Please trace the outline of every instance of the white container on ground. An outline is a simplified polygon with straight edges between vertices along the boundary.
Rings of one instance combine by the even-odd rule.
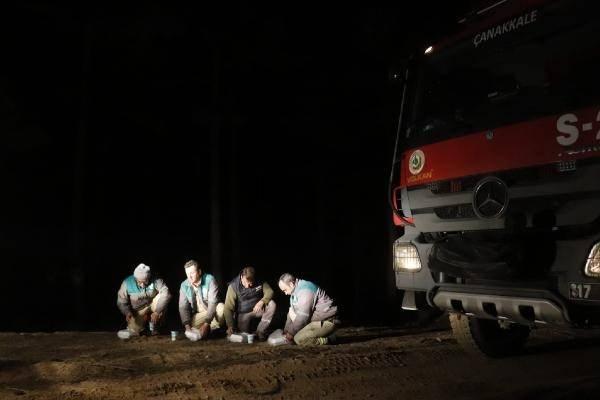
[[[133,336],[131,331],[129,329],[125,329],[123,330],[119,330],[117,333],[118,338],[124,340],[130,339]]]
[[[289,344],[289,342],[286,337],[283,336],[283,332],[281,329],[277,329],[270,335],[267,341],[270,345],[275,346]]]
[[[228,341],[235,343],[242,343],[244,340],[244,336],[241,334],[232,334],[228,336]]]
[[[185,332],[185,336],[191,341],[197,341],[201,339],[203,337],[202,336],[199,330],[195,328],[190,329],[192,330],[186,330]]]
[[[238,333],[229,335],[227,339],[231,342],[236,343],[246,343],[251,344],[254,342],[255,334],[251,334],[243,332],[242,333]]]

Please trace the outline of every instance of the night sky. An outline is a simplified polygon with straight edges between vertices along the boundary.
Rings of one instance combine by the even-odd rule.
[[[440,35],[464,9],[465,2],[421,2],[392,9],[279,9],[248,6],[218,10],[188,6],[107,6],[70,8],[33,2],[17,2],[0,12],[2,62],[0,66],[0,118],[2,198],[0,234],[3,312],[1,330],[120,329],[123,320],[115,305],[119,283],[142,261],[168,282],[176,298],[186,259],[195,258],[220,280],[223,295],[228,281],[246,264],[253,265],[273,286],[282,272],[293,272],[324,287],[339,302],[346,323],[385,324],[402,321],[391,268],[392,215],[385,198],[400,99],[399,88],[388,81],[389,68],[412,51]],[[171,302],[170,324],[179,323],[175,301]]]

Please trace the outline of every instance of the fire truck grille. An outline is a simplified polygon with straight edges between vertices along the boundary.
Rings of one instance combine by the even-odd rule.
[[[475,214],[473,208],[471,204],[459,204],[461,205],[446,206],[442,207],[434,208],[434,211],[437,217],[441,219],[451,219],[470,218],[474,218]]]
[[[433,194],[437,194],[454,193],[472,190],[475,185],[477,181],[475,177],[471,177],[467,178],[457,179],[452,180],[435,182],[428,184],[428,188],[430,189]]]

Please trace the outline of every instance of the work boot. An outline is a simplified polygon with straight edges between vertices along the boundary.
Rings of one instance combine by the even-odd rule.
[[[315,339],[317,345],[333,345],[337,343],[337,337],[333,332],[332,334],[326,337],[319,337]]]
[[[337,336],[334,331],[334,333],[330,334],[327,338],[328,343],[329,345],[333,345],[337,344],[338,340]]]
[[[318,345],[327,345],[328,343],[328,338],[324,337],[319,337],[315,339],[315,344]]]

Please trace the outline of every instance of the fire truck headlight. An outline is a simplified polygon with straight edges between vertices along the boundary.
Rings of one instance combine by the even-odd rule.
[[[594,245],[591,250],[588,256],[584,271],[586,276],[600,278],[600,242]]]
[[[421,264],[418,252],[416,247],[411,243],[395,241],[394,246],[394,270],[400,272],[418,272],[421,268]]]

